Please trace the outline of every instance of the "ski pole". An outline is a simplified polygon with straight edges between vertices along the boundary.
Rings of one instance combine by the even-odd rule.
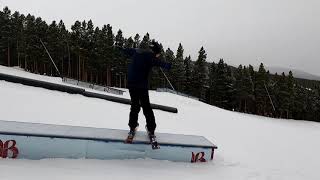
[[[162,68],[160,68],[161,71],[170,85],[172,89],[172,90],[176,91],[172,85],[170,81],[164,72]]]

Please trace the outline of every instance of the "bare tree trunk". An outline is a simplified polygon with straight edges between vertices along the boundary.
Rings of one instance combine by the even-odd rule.
[[[112,79],[111,70],[112,69],[108,68],[108,86],[111,86],[112,84]]]
[[[20,53],[18,51],[18,67],[21,67],[20,57]]]
[[[33,71],[32,71],[34,74],[35,70],[35,60],[33,60]]]
[[[124,88],[127,88],[127,79],[125,78],[127,78],[125,73],[124,78]]]
[[[90,78],[90,83],[93,83],[93,74],[91,70],[90,75],[91,73]]]
[[[10,48],[9,43],[8,41],[8,47],[7,52],[8,52],[7,57],[8,59],[7,58],[8,62],[8,67],[10,67]]]
[[[81,61],[80,56],[79,54],[78,65],[78,80],[81,80],[81,68],[80,70],[81,66]]]
[[[109,68],[107,66],[106,79],[107,86],[109,86]]]
[[[86,81],[86,70],[84,68],[84,60],[83,58],[82,65],[82,80]]]
[[[105,72],[105,78],[104,76],[105,86],[109,85],[108,84],[108,69],[106,69]]]
[[[18,63],[19,68],[20,66],[20,59],[19,46],[19,41],[17,39],[17,50],[18,58],[17,56],[18,61],[17,59]]]
[[[30,57],[29,56],[30,63],[30,67],[29,71],[32,72],[33,72],[33,68],[34,66],[32,61]]]
[[[27,63],[26,58],[27,60],[27,55],[25,55],[24,64],[24,69],[27,70]]]
[[[36,61],[36,73],[38,74],[39,73],[38,68],[38,61]]]
[[[70,78],[71,74],[71,65],[70,52],[69,45],[67,41],[68,53],[68,75]]]
[[[100,73],[100,84],[103,85],[104,85],[104,72],[102,70]]]
[[[247,101],[245,99],[245,103],[244,112],[247,113]]]
[[[106,86],[106,71],[103,71],[102,74],[102,80],[103,86]]]
[[[62,66],[61,69],[62,67],[61,71],[61,75],[64,76],[64,59],[62,55],[62,59],[61,62]]]

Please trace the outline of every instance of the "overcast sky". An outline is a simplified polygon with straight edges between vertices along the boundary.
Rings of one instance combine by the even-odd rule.
[[[223,57],[228,64],[237,66],[240,64],[257,66],[262,62],[269,66],[277,66],[303,70],[320,76],[320,0],[89,0],[26,0],[0,0],[1,10],[6,5],[12,10],[25,14],[29,13],[41,17],[49,23],[54,20],[63,20],[68,28],[77,20],[82,21],[92,19],[95,25],[100,27],[105,24],[112,24],[115,33],[120,28],[126,37],[133,36],[138,32],[142,37],[148,31],[151,37],[160,40],[166,48],[169,47],[175,51],[181,41],[185,51],[185,55],[191,54],[195,61],[199,50],[202,45],[208,53],[208,61],[217,61]]]

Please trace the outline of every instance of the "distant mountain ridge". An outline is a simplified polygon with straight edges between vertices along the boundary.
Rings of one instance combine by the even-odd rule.
[[[269,70],[271,74],[276,74],[274,73],[282,74],[283,71],[287,76],[289,73],[289,71],[292,71],[294,77],[297,78],[312,80],[316,80],[320,81],[320,76],[315,75],[301,70],[287,68],[281,67],[273,67],[269,66],[271,67],[265,67],[267,71],[268,70]],[[258,68],[260,67],[255,67],[256,70],[260,69]]]

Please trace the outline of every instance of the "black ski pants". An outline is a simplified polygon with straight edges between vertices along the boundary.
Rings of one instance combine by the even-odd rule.
[[[153,132],[156,128],[156,126],[154,114],[150,104],[148,89],[142,89],[130,88],[129,91],[131,99],[131,108],[129,120],[129,127],[132,129],[136,128],[138,125],[138,115],[140,111],[141,107],[142,107],[144,115],[146,119],[146,122],[148,131]]]

